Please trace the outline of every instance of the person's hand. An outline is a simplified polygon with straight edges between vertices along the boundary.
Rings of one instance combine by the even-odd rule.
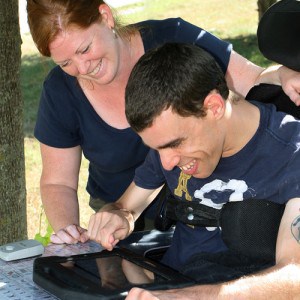
[[[300,72],[297,72],[287,68],[283,66],[282,65],[279,69],[279,74],[281,82],[282,88],[286,94],[295,104],[299,106],[300,104]]]
[[[120,209],[114,209],[116,210],[104,211],[100,211],[92,215],[89,222],[88,231],[88,235],[90,239],[95,241],[100,244],[107,250],[111,251],[118,242],[122,239],[126,238],[133,230],[134,224],[134,220],[132,214],[128,211]]]
[[[153,294],[155,293],[154,291],[150,291],[139,288],[132,288],[129,292],[125,300],[160,300],[162,299],[157,297]],[[163,298],[166,299],[168,298]]]
[[[177,289],[165,290],[149,291],[144,289],[133,287],[129,292],[125,300],[184,300],[199,299],[197,293],[190,293],[185,290],[187,289]]]
[[[55,244],[65,244],[63,243],[70,244],[75,244],[79,242],[84,243],[89,240],[89,238],[87,234],[87,230],[83,228],[78,225],[69,225],[64,228],[61,229],[50,237],[51,242]]]

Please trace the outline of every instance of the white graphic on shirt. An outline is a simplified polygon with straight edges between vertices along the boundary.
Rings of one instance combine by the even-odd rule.
[[[213,181],[204,185],[200,190],[196,190],[194,194],[194,197],[199,199],[202,201],[198,201],[202,204],[216,209],[221,209],[226,202],[222,203],[215,203],[210,199],[205,197],[205,193],[206,194],[212,191],[221,192],[228,190],[234,191],[230,194],[229,198],[229,202],[236,201],[242,201],[244,200],[243,195],[248,189],[248,187],[245,181],[241,180],[232,179],[227,182],[224,182],[220,180],[217,179]],[[206,227],[207,230],[212,231],[216,229],[218,227]]]

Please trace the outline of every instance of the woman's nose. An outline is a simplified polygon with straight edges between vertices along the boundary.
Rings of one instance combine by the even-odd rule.
[[[88,74],[90,71],[90,66],[91,64],[89,60],[87,60],[79,59],[76,63],[79,74],[84,75]]]

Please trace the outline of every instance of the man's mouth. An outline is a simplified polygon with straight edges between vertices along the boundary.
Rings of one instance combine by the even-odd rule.
[[[184,165],[179,167],[183,172],[189,174],[193,174],[195,170],[196,165],[196,161],[195,159],[193,160],[187,164]]]

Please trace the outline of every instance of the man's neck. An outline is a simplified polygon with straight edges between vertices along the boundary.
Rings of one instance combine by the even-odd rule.
[[[223,154],[222,156],[225,157],[231,156],[235,154],[241,150],[251,139],[255,134],[259,126],[260,118],[260,111],[256,106],[241,98],[239,100],[235,100],[231,98],[226,101],[226,111],[225,115],[227,127],[227,131]]]

